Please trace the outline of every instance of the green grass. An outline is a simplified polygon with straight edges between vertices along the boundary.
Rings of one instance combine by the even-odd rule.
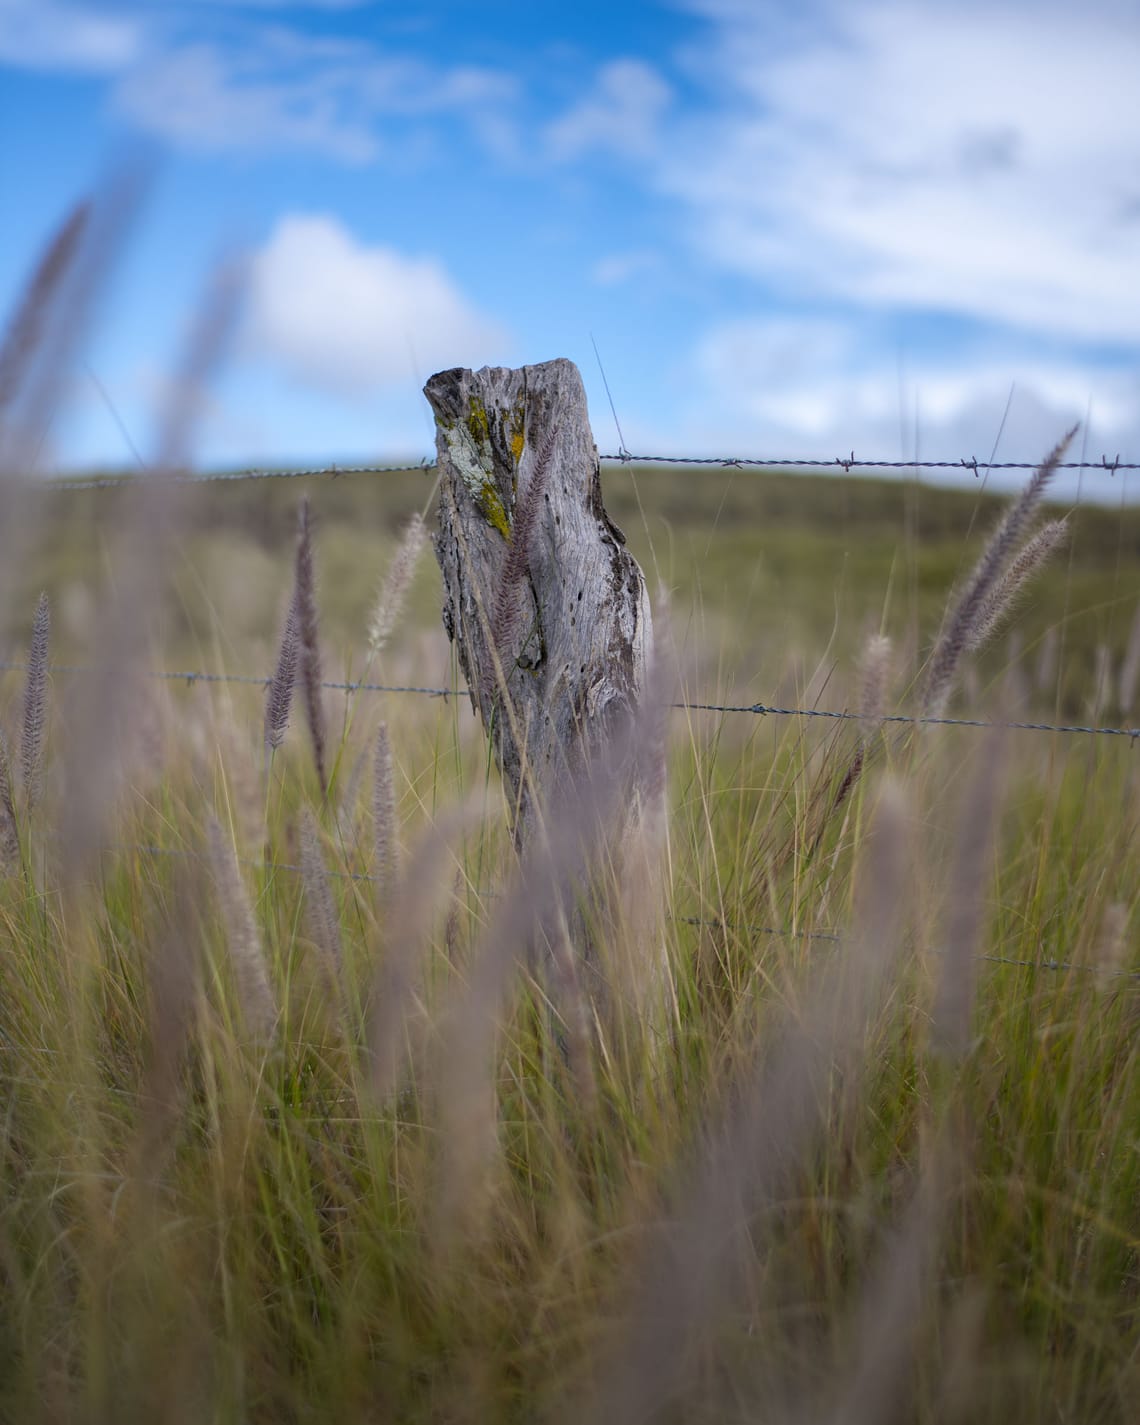
[[[610,946],[619,958],[656,933],[667,949],[671,992],[663,1024],[617,1013],[583,1070],[538,982],[515,975],[494,1042],[457,1085],[458,1027],[482,985],[514,879],[498,786],[466,700],[330,696],[338,771],[322,806],[295,705],[292,729],[265,776],[260,689],[157,684],[133,701],[128,786],[84,877],[64,880],[57,846],[71,809],[59,772],[83,675],[55,676],[44,804],[20,813],[21,859],[0,885],[0,1071],[6,1088],[0,1150],[0,1419],[16,1421],[446,1421],[639,1419],[710,1420],[1132,1421],[1140,1391],[1140,961],[1137,957],[1140,783],[1129,739],[1024,733],[993,749],[984,732],[961,728],[882,737],[851,797],[830,811],[857,740],[855,725],[676,711],[670,729],[669,840],[660,904],[634,901]],[[668,586],[684,690],[694,699],[852,706],[865,635],[884,628],[900,648],[889,703],[905,711],[952,586],[969,568],[1000,507],[977,494],[885,483],[716,472],[611,472],[606,500],[650,577]],[[326,677],[359,671],[370,604],[404,519],[429,499],[428,476],[203,488],[190,493],[160,612],[155,664],[269,674],[288,588],[298,486],[314,499]],[[985,716],[1016,706],[1034,716],[1136,722],[1116,688],[1094,695],[1097,656],[1119,669],[1135,612],[1140,512],[1079,509],[1070,543],[951,707]],[[87,661],[129,491],[57,498],[25,568],[6,634],[14,652],[25,644],[38,589],[52,594],[56,662]],[[205,848],[211,812],[234,843],[281,1016],[271,1043],[250,1038]],[[352,769],[382,715],[391,728],[406,893],[378,899],[372,867],[367,775],[346,808]],[[435,685],[452,677],[433,562],[423,558],[400,635],[374,671],[384,681]],[[324,972],[298,860],[304,806],[319,815],[344,955],[335,992]],[[968,1044],[955,1054],[937,1048],[938,987],[961,908],[979,920]],[[402,972],[415,987],[399,1026],[399,1085],[378,1095],[370,1035]],[[987,783],[998,783],[991,849],[971,871],[970,848],[988,843]],[[8,674],[7,736],[18,741],[20,678]],[[891,943],[897,958],[878,992],[873,955]],[[1037,668],[1050,629],[1058,641],[1056,672]],[[462,803],[476,805],[461,831],[446,819]],[[802,1090],[801,1137],[784,1110]]]

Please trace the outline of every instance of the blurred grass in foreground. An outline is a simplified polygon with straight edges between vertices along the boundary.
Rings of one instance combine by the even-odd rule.
[[[0,886],[0,1069],[7,1103],[0,1147],[0,1418],[22,1421],[735,1420],[1132,1421],[1140,1391],[1140,1122],[1138,913],[1140,776],[1129,740],[945,729],[876,737],[873,765],[831,816],[857,727],[676,711],[670,722],[670,831],[661,910],[672,985],[667,1025],[656,1038],[619,1021],[592,1054],[589,1085],[576,1076],[541,983],[517,976],[474,1115],[457,1123],[441,1095],[451,1050],[447,1015],[478,988],[496,909],[512,891],[512,860],[496,781],[466,699],[328,695],[336,770],[323,803],[299,725],[266,767],[259,689],[148,684],[132,695],[128,790],[90,876],[62,879],[56,835],[69,819],[64,717],[49,725],[44,801],[18,811],[19,857]],[[606,500],[650,577],[668,586],[684,691],[693,699],[855,706],[857,663],[869,632],[890,632],[897,648],[886,710],[904,710],[955,580],[967,572],[999,508],[975,494],[870,482],[715,471],[638,474],[643,523],[628,471],[609,471]],[[152,663],[270,675],[286,599],[300,486],[313,499],[326,678],[360,671],[369,610],[403,522],[429,498],[430,478],[409,476],[206,487],[185,493]],[[950,710],[1137,721],[1121,677],[1137,605],[1140,513],[1081,509],[1068,547],[1038,581]],[[40,587],[52,596],[54,661],[85,662],[110,589],[127,491],[52,496],[51,515],[8,610],[7,651],[21,658]],[[438,621],[438,575],[425,555],[399,632],[373,672],[384,681],[446,684],[454,674]],[[391,739],[402,871],[394,890],[377,886],[368,762],[381,718]],[[279,1019],[268,1042],[251,1032],[240,935],[263,957]],[[376,1091],[376,1016],[407,979],[393,1091]],[[252,915],[236,936],[206,828],[215,816]],[[951,1049],[939,1038],[948,964],[963,977],[968,1036]],[[454,1181],[446,1125],[477,1137],[477,1172]],[[18,738],[20,677],[6,675],[8,738]],[[82,675],[57,675],[51,695],[58,709]],[[329,981],[329,896],[340,967]],[[892,959],[880,994],[874,968],[889,941]],[[319,821],[315,874],[304,808]]]

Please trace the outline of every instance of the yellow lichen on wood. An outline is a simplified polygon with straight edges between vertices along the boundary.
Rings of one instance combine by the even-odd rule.
[[[510,540],[510,526],[507,512],[493,478],[493,459],[486,410],[480,401],[472,400],[468,417],[464,422],[440,427],[446,440],[453,466],[484,519],[506,539]]]
[[[490,444],[490,431],[488,418],[485,406],[478,398],[472,397],[467,418],[467,426],[474,442],[480,447],[484,446],[488,447],[488,456]]]
[[[504,505],[493,482],[489,480],[484,484],[478,503],[485,519],[509,541],[511,536],[509,522]]]
[[[525,404],[520,400],[515,405],[510,413],[510,424],[507,441],[517,471],[525,446]],[[504,426],[507,422],[507,417],[504,413]]]

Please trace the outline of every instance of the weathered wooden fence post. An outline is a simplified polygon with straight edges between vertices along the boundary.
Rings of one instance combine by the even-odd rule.
[[[653,644],[649,605],[643,573],[603,508],[599,466],[580,375],[572,361],[560,359],[519,369],[448,370],[431,377],[424,390],[435,416],[441,482],[440,531],[435,545],[444,580],[443,619],[512,798],[517,842],[524,846],[544,796],[635,713],[644,687]]]

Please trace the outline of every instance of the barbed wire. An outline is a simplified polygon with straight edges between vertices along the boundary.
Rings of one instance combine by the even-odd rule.
[[[873,719],[878,723],[919,726],[940,726],[1082,735],[1122,737],[1134,744],[1140,739],[1140,726],[1134,727],[918,715],[895,713]],[[778,706],[756,702],[749,704],[728,704],[683,700],[668,703],[671,709],[678,710],[861,722],[868,721],[863,714],[842,710]],[[406,694],[445,699],[470,696],[466,687],[443,687],[326,680],[319,685],[329,691]],[[248,685],[268,687],[272,679],[267,676],[195,670],[145,670],[146,677],[171,682]],[[53,674],[91,674],[97,671],[93,665],[52,665]],[[0,661],[0,671],[27,672],[27,664],[15,661]]]
[[[195,670],[149,670],[144,670],[146,678],[174,682],[216,684],[235,684],[268,687],[272,680],[269,676]],[[409,685],[396,685],[354,681],[325,680],[319,685],[324,689],[334,691],[412,694],[444,699],[466,695],[466,688],[449,688]],[[93,665],[71,664],[55,664],[50,667],[51,674],[91,674],[98,671]],[[27,664],[21,662],[0,660],[0,671],[27,672]]]
[[[959,469],[969,471],[976,477],[981,473],[996,470],[1034,471],[1041,467],[1041,461],[999,461],[980,460],[976,457],[940,460],[857,458],[853,450],[850,455],[828,458],[708,457],[637,455],[624,451],[614,455],[602,455],[599,460],[608,464],[688,465],[733,468],[806,468],[828,469],[841,468],[846,472],[855,469]],[[1140,470],[1140,462],[1123,462],[1118,454],[1111,461],[1103,454],[1099,461],[1059,461],[1054,468],[1062,470],[1085,470],[1113,474],[1117,471]]]
[[[996,720],[899,714],[887,714],[873,720],[880,723],[926,726],[944,726],[1111,736],[1122,736],[1134,742],[1140,738],[1140,727],[1133,728],[1011,720]],[[687,702],[671,706],[725,713],[750,713],[761,716],[818,718],[841,721],[868,721],[863,714],[844,711],[773,706],[760,703],[733,705]]]
[[[165,484],[192,485],[280,479],[331,478],[359,475],[434,472],[437,468],[435,462],[426,458],[414,464],[390,465],[369,464],[361,465],[335,465],[296,469],[267,469],[255,468],[226,472],[154,472],[141,475],[129,472],[111,475],[73,478],[63,477],[43,482],[46,488],[59,493],[67,493],[138,485],[152,480]]]
[[[931,469],[968,471],[976,477],[991,471],[1032,471],[1039,468],[1041,461],[986,461],[973,457],[948,460],[858,458],[853,450],[849,455],[823,458],[790,458],[747,456],[675,456],[655,454],[637,454],[622,450],[617,453],[600,455],[600,462],[607,465],[684,466],[741,469],[842,469],[846,474],[855,469],[909,470]],[[100,476],[46,480],[45,487],[59,494],[137,485],[149,480],[181,485],[193,485],[279,479],[328,478],[379,474],[434,473],[439,466],[428,456],[415,463],[338,465],[303,468],[254,468],[225,472],[157,472],[140,476],[129,472]],[[1099,460],[1061,461],[1055,468],[1101,474],[1140,470],[1140,462],[1121,461],[1119,453],[1110,461],[1103,453]]]

